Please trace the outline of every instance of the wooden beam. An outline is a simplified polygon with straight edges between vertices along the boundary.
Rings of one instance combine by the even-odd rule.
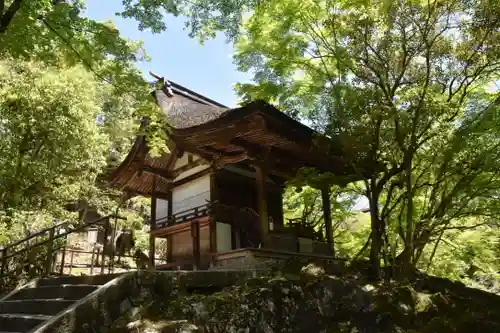
[[[196,167],[208,163],[202,158],[199,159],[181,167],[178,168],[171,171],[170,174],[173,179],[177,178],[180,175],[184,172],[185,172]]]
[[[325,187],[321,189],[322,204],[323,212],[323,213],[325,224],[325,230],[327,243],[330,244],[334,255],[334,244],[333,239],[332,220],[331,212],[330,193],[330,188],[326,187]]]
[[[234,164],[245,161],[250,160],[250,158],[246,153],[242,153],[242,154],[236,156],[228,157],[227,156],[220,158],[215,161],[215,164],[217,168],[222,168],[227,165]]]
[[[249,174],[244,174],[235,170],[231,168],[225,168],[219,171],[222,179],[221,182],[227,183],[228,182],[244,182],[248,184],[255,185],[256,174],[254,170],[250,171],[245,170]],[[268,173],[268,178],[271,178],[267,185],[269,191],[274,192],[278,191],[282,191],[284,184],[281,182],[270,182],[274,181]],[[260,167],[256,163],[255,168]]]
[[[211,173],[212,171],[210,167],[208,167],[208,168],[191,175],[188,176],[172,183],[171,184],[171,189],[185,184],[190,182],[196,179],[207,175]]]
[[[275,163],[269,163],[268,168],[268,176],[274,176],[287,180],[295,178],[297,171],[293,169],[289,171],[283,170],[285,169],[289,169],[289,167],[285,167],[277,164]],[[255,168],[259,167],[262,163],[260,160],[254,159],[250,159],[252,160],[247,160],[247,164]]]
[[[299,141],[299,145],[300,144],[311,147],[314,131],[309,128],[305,131],[301,124],[297,124],[301,128],[297,128],[297,125],[293,129],[282,122],[272,118],[268,117],[263,117],[263,125],[267,132],[274,133],[290,141]]]
[[[216,148],[214,148],[208,145],[204,145],[198,148],[210,154],[214,157],[216,158],[220,158],[226,154],[226,152]]]
[[[200,269],[200,226],[199,221],[195,220],[191,222],[191,227],[192,245],[194,264],[194,268],[196,269]]]
[[[299,169],[303,167],[315,167],[321,170],[332,170],[332,164],[327,161],[315,161],[308,158],[301,160],[300,157],[293,157],[293,155],[277,147],[264,147],[246,140],[240,137],[231,139],[231,144],[239,146],[245,149],[249,157],[247,164],[254,166],[260,164],[265,154],[273,157],[269,159],[268,165],[269,167],[268,172],[276,175],[285,179],[291,179],[295,177]],[[344,178],[340,175],[339,176],[339,183],[344,183],[346,184],[357,179],[341,181],[340,180]]]
[[[244,146],[249,147],[245,154],[246,158],[237,162],[247,161],[245,163],[254,168],[262,164],[263,155],[267,154],[273,157],[267,162],[268,166],[268,175],[273,175],[277,176],[286,180],[291,179],[295,177],[298,170],[298,167],[293,166],[298,162],[288,158],[284,161],[283,157],[279,158],[280,154],[279,153],[275,154],[275,149],[268,149],[267,151],[263,147],[259,147],[243,139],[238,138],[237,140],[235,139],[233,144],[236,144],[240,146]],[[276,160],[280,158],[280,163]]]
[[[260,223],[260,231],[261,237],[262,247],[267,247],[270,245],[269,232],[269,222],[267,202],[267,189],[266,185],[267,171],[265,163],[262,164],[262,165],[256,168],[257,182],[257,192],[258,196],[257,201],[259,213]]]
[[[285,164],[291,169],[298,167],[307,166],[301,163],[290,154],[278,148],[274,147],[263,147],[257,144],[248,141],[242,138],[233,138],[230,143],[242,147],[246,151],[249,156],[253,157],[254,160],[261,161],[266,154],[271,157],[267,163],[271,165],[276,165],[276,160],[279,160]]]
[[[155,174],[153,177],[151,204],[151,219],[150,223],[149,244],[149,257],[154,267],[155,259],[154,261],[155,255],[155,236],[153,232],[153,231],[156,227],[156,219],[157,199],[156,195],[157,179]]]
[[[317,154],[311,154],[302,152],[298,152],[299,156],[293,154],[277,147],[266,147],[259,144],[253,143],[245,139],[237,137],[230,140],[230,143],[243,148],[251,156],[259,160],[262,159],[263,154],[267,150],[272,158],[281,162],[285,165],[289,165],[291,170],[293,168],[297,169],[303,167],[317,167],[318,169],[331,170],[332,166],[339,165],[331,160],[329,160],[327,155],[321,156],[316,156]]]
[[[189,233],[191,229],[191,223],[189,222],[187,223],[179,223],[174,225],[168,226],[161,228],[155,230],[155,236],[158,237],[164,238],[169,235],[176,235],[180,233],[187,232]],[[197,221],[200,225],[200,229],[201,228],[208,225],[209,221],[208,216],[206,217],[201,217],[197,219]]]
[[[166,172],[170,171],[173,167],[175,164],[176,159],[177,161],[177,152],[178,148],[176,143],[172,140],[170,140],[167,145],[170,150],[170,155],[167,161],[166,166]]]
[[[207,168],[200,171],[194,174],[188,176],[177,181],[169,183],[167,188],[166,188],[164,193],[163,196],[160,195],[160,193],[156,193],[158,197],[162,197],[166,197],[166,193],[174,188],[185,184],[196,179],[204,176],[210,174],[212,168],[208,167]],[[150,196],[152,195],[151,191],[146,193],[145,193],[140,194],[146,196]]]
[[[264,124],[259,119],[249,118],[238,119],[229,124],[221,124],[216,127],[201,130],[197,129],[185,129],[172,133],[172,136],[179,139],[183,142],[189,142],[191,145],[196,144],[208,144],[214,141],[226,141],[233,137],[240,135],[247,132],[254,132],[258,130],[265,131]]]
[[[210,252],[214,255],[217,251],[217,216],[214,210],[211,210],[209,230],[210,232]],[[217,186],[215,168],[213,168],[210,177],[210,198],[211,202],[215,202],[219,199],[217,190]]]
[[[168,263],[172,262],[173,256],[173,238],[171,234],[170,233],[167,237],[167,261]],[[169,221],[171,219],[173,215],[173,211],[172,190],[169,190],[167,194],[168,209],[167,213],[168,219]]]
[[[139,172],[147,172],[154,175],[158,176],[164,179],[169,182],[172,182],[174,178],[164,169],[146,166],[142,166],[139,170]]]
[[[206,151],[205,151],[198,146],[196,145],[191,145],[185,142],[182,142],[182,150],[195,154],[202,158],[203,158],[208,161],[212,161],[214,159],[214,155]],[[181,149],[179,144],[179,148],[177,149]]]

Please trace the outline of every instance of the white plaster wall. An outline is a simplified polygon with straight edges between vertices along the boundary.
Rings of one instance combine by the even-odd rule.
[[[161,219],[166,218],[168,215],[168,201],[163,199],[158,199],[157,197],[156,202],[156,217],[157,221]]]
[[[172,204],[173,214],[200,206],[206,204],[210,199],[210,177],[211,176],[207,175],[175,188],[172,191]]]
[[[181,158],[177,158],[174,164],[174,170],[188,164],[188,153],[184,153]]]
[[[175,170],[187,165],[189,163],[188,159],[190,154],[192,157],[193,162],[198,160],[202,158],[201,157],[197,155],[194,154],[184,153],[184,155],[176,160],[173,170]],[[209,162],[202,164],[184,172],[174,179],[174,181],[178,181],[184,178],[196,173],[204,170],[210,167],[210,166]]]
[[[229,224],[217,222],[216,230],[217,244],[217,251],[218,253],[223,252],[227,252],[232,250],[231,237],[231,225]]]
[[[182,173],[176,178],[175,177],[174,182],[182,179],[189,176],[202,171],[210,167],[211,166],[207,164],[203,164],[190,169]]]

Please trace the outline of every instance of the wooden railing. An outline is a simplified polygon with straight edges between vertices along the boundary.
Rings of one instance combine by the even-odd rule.
[[[192,247],[193,251],[192,260],[185,262],[172,262],[161,266],[164,268],[172,268],[190,264],[194,267],[198,267],[200,262],[200,234],[199,226],[197,219],[206,216],[213,216],[217,222],[227,223],[233,225],[233,231],[240,232],[240,247],[249,248],[260,248],[261,242],[259,214],[253,209],[246,207],[239,207],[222,204],[218,202],[207,202],[206,204],[179,212],[170,217],[161,218],[156,221],[156,228],[161,228],[178,224],[190,222],[191,224]],[[333,253],[330,245],[321,240],[320,233],[317,233],[312,229],[290,220],[289,227],[282,227],[278,230],[270,231],[273,241],[269,248],[277,251],[294,252],[307,252],[306,248],[300,244],[299,237],[307,238],[311,239],[310,251],[317,254],[330,255]]]
[[[256,211],[248,207],[239,207],[217,203],[214,203],[214,213],[217,217],[218,221],[231,224],[235,230],[240,233],[240,245],[244,247],[259,247],[261,242],[260,223],[260,216]]]
[[[157,228],[161,228],[193,220],[193,219],[201,217],[208,216],[212,205],[210,203],[206,203],[206,204],[185,210],[172,215],[171,217],[166,217],[157,219],[155,224]]]
[[[98,219],[94,221],[73,227],[67,222],[61,223],[35,233],[23,239],[7,245],[1,249],[0,264],[0,280],[9,272],[9,264],[14,263],[18,265],[22,262],[29,260],[31,255],[35,256],[44,252],[45,260],[44,266],[40,272],[43,277],[55,273],[53,270],[55,263],[56,253],[66,248],[67,239],[70,234],[76,233],[84,230],[92,226],[104,226],[104,237],[106,240],[111,228],[110,223],[110,218],[119,219],[124,219],[121,217],[113,215],[109,215]],[[63,252],[62,259],[63,263],[65,259],[65,252]],[[103,259],[105,254],[103,250]],[[58,273],[62,274],[62,270]],[[16,263],[16,258],[19,258]]]
[[[117,269],[126,271],[138,269],[134,256],[130,255],[120,255],[114,257],[118,257],[118,261],[108,259],[107,263],[104,257],[102,257],[102,253],[100,248],[95,248],[91,251],[87,251],[73,248],[65,248],[61,250],[62,257],[69,257],[68,259],[59,261],[61,263],[56,263],[54,268],[58,271],[71,275],[74,269],[85,270],[85,274],[90,275],[94,275],[95,271],[98,274],[110,273],[114,273]],[[155,267],[159,265],[166,265],[166,260],[161,258],[154,258]],[[75,255],[90,255],[89,260],[75,260]],[[122,259],[129,259],[128,262],[123,263]]]

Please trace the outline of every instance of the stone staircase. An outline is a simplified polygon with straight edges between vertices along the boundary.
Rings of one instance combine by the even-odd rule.
[[[82,276],[65,276],[61,277],[45,278],[34,281],[16,290],[0,299],[0,333],[19,333],[36,332],[38,326],[42,325],[55,316],[111,280],[117,277],[118,273],[108,275]]]

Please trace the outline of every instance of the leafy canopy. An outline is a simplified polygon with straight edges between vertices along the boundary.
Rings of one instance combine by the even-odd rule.
[[[115,99],[108,102],[114,104],[115,110],[138,119],[145,117],[150,118],[149,126],[143,134],[147,135],[153,152],[158,153],[166,149],[165,143],[164,119],[150,95],[151,88],[135,65],[136,61],[149,60],[142,46],[142,42],[136,42],[122,37],[112,22],[98,22],[82,15],[85,6],[83,1],[10,1],[0,0],[0,15],[4,15],[0,25],[0,58],[22,59],[28,61],[40,61],[48,66],[65,67],[82,65],[100,81],[110,86],[110,93]],[[7,15],[11,20],[4,20]]]
[[[1,201],[4,209],[15,207],[44,207],[50,197],[58,197],[67,200],[75,197],[82,188],[93,182],[106,165],[105,157],[110,141],[99,129],[99,125],[96,120],[100,112],[100,102],[102,95],[98,85],[89,72],[80,67],[76,67],[60,70],[30,62],[8,61],[0,61],[0,70],[2,81],[0,92],[0,115],[2,138],[0,145],[0,189]]]

